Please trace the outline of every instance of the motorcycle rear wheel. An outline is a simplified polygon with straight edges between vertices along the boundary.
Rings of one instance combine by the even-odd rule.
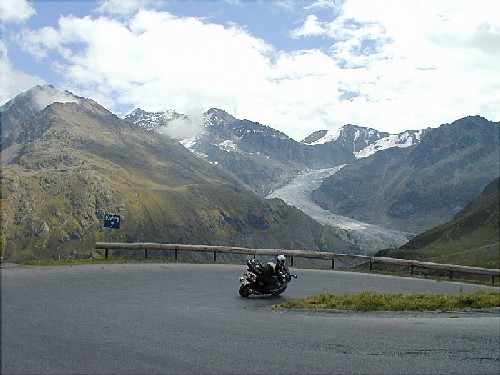
[[[287,286],[285,285],[283,286],[282,286],[278,289],[270,293],[273,295],[279,295],[285,291]]]
[[[239,289],[239,292],[240,296],[244,297],[248,297],[250,294],[250,289],[249,285],[241,285]]]

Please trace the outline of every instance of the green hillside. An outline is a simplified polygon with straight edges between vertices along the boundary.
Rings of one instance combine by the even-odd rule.
[[[481,194],[471,202],[450,221],[444,224],[420,234],[399,249],[378,251],[377,255],[436,262],[493,268],[500,268],[500,247],[499,199],[500,193],[498,177],[486,186]]]

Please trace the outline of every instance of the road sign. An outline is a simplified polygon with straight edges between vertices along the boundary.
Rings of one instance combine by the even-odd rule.
[[[115,229],[119,229],[121,220],[120,215],[114,214],[105,214],[104,217],[104,225],[105,229],[106,227]]]

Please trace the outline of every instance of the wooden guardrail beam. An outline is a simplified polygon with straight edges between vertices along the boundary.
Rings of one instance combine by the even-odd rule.
[[[500,277],[500,269],[493,269],[427,262],[422,262],[414,260],[402,259],[383,257],[377,257],[362,255],[342,254],[338,254],[330,252],[323,252],[300,250],[272,249],[252,249],[240,247],[201,245],[170,244],[156,243],[128,243],[106,242],[96,242],[95,249],[105,250],[105,258],[108,258],[108,250],[112,249],[127,250],[144,250],[147,259],[147,250],[175,250],[177,260],[177,251],[194,251],[213,252],[215,261],[217,253],[233,253],[250,255],[254,256],[259,255],[265,255],[269,256],[282,254],[291,257],[292,267],[294,257],[331,260],[333,269],[335,258],[345,258],[365,260],[370,263],[370,270],[373,264],[388,264],[404,266],[409,266],[412,270],[416,267],[441,270],[450,272],[450,279],[453,272],[460,272],[487,275],[491,275],[493,284],[495,275]]]

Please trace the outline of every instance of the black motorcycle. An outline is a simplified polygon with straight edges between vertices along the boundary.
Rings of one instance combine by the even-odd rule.
[[[287,288],[287,284],[291,281],[292,277],[297,279],[297,275],[291,275],[287,266],[283,265],[279,266],[276,272],[269,271],[269,266],[264,265],[259,260],[251,259],[247,263],[247,272],[240,279],[240,283],[239,294],[243,297],[247,297],[251,295],[279,295]]]

